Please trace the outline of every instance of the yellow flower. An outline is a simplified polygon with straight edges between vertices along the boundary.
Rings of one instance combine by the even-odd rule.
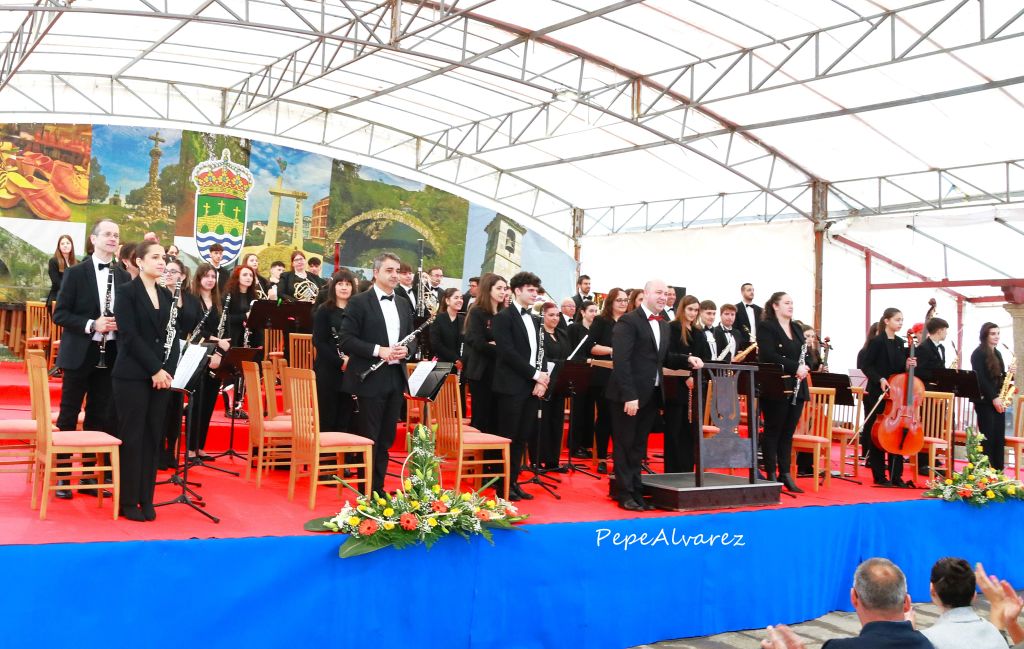
[[[428,519],[428,525],[431,527],[436,527],[438,523],[436,519],[435,518],[432,518]]]
[[[349,525],[353,526],[357,526],[358,525],[360,521],[359,517],[355,516],[350,516],[347,521]]]
[[[486,506],[489,508],[494,509],[496,506],[496,501],[492,499],[486,502]]]
[[[469,501],[471,499],[472,495],[469,493],[463,493],[461,496],[461,500],[465,501]]]
[[[387,501],[383,498],[379,496],[376,500],[376,501],[378,505],[385,505]]]
[[[389,517],[394,515],[394,511],[392,507],[388,507],[383,510],[383,514],[385,517]]]
[[[410,501],[410,507],[414,510],[418,510],[420,506],[420,505],[419,501],[412,500],[414,501]]]
[[[973,474],[969,474],[968,476],[968,480],[970,481],[974,481],[975,477]]]
[[[450,498],[448,494],[443,494],[439,497],[441,501],[446,503],[450,501]]]
[[[411,491],[412,489],[412,485],[411,480],[407,478],[404,482],[404,487],[406,491]]]
[[[441,489],[440,485],[436,484],[432,486],[432,490],[435,495],[436,494],[440,493]]]
[[[945,483],[947,485],[952,485],[954,480],[946,478]]]
[[[983,446],[979,445],[976,447],[976,451],[979,452],[983,452],[984,449]]]
[[[995,493],[991,490],[987,490],[985,493],[986,498],[990,499],[994,499],[995,497]]]
[[[474,514],[480,511],[480,509],[481,508],[473,506],[472,511]]]
[[[974,467],[973,463],[968,463],[966,466],[967,469],[973,469]]]
[[[387,521],[385,522],[384,522],[383,526],[385,530],[392,530],[395,526],[394,522]]]
[[[450,513],[456,516],[461,515],[462,511],[459,507],[455,507],[450,510]]]
[[[1014,485],[1008,485],[1006,489],[1006,493],[1011,496],[1015,495],[1016,491],[1016,489]]]
[[[359,505],[358,505],[356,509],[361,512],[364,512],[366,509],[365,505],[361,504]]]

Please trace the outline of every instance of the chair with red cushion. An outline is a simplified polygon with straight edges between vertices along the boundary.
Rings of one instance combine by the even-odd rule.
[[[510,439],[482,432],[463,423],[457,375],[449,374],[431,408],[437,421],[437,440],[436,449],[438,454],[455,462],[456,466],[455,488],[458,489],[463,478],[470,476],[475,479],[503,478],[503,497],[507,499],[509,494]],[[502,458],[485,458],[486,451],[499,451]],[[501,472],[488,471],[488,467],[501,463]]]

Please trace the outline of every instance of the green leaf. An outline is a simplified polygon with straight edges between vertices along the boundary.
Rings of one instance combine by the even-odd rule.
[[[335,533],[330,529],[325,527],[324,523],[335,517],[331,516],[327,516],[325,517],[316,518],[306,522],[304,525],[304,530],[309,532],[328,533]]]
[[[362,538],[350,537],[339,547],[339,557],[344,559],[362,555],[381,549],[382,546],[375,545]]]

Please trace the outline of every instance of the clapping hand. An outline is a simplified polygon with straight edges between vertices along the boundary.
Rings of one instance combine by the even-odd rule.
[[[768,625],[767,630],[768,637],[761,642],[762,649],[805,649],[805,644],[795,633],[785,625],[780,625],[773,627]]]
[[[1024,607],[1024,601],[1018,595],[1010,583],[1005,580],[1000,580],[994,575],[988,576],[983,566],[979,561],[976,565],[975,575],[978,586],[990,604],[990,622],[999,629],[1008,631],[1014,644],[1024,640],[1024,631],[1016,620]]]

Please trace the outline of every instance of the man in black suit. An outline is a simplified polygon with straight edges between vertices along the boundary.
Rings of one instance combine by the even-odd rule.
[[[510,479],[509,492],[511,500],[532,499],[532,495],[522,490],[517,482],[526,442],[538,425],[537,415],[540,403],[539,398],[545,394],[550,378],[546,365],[538,368],[537,360],[540,338],[540,319],[533,314],[533,306],[541,281],[535,274],[524,271],[516,274],[508,281],[513,293],[513,303],[493,317],[492,330],[497,352],[492,389],[498,396],[498,434],[511,440],[510,457]]]
[[[716,362],[720,356],[725,350],[727,343],[726,336],[717,329],[714,324],[715,318],[717,314],[717,306],[713,300],[705,300],[700,302],[699,307],[699,322],[701,331],[705,339],[707,346],[711,351],[711,358],[712,362]]]
[[[467,313],[477,299],[478,289],[480,281],[480,277],[470,277],[468,281],[468,286],[460,313]]]
[[[583,303],[587,301],[594,301],[594,296],[591,292],[591,278],[587,275],[580,275],[576,284],[576,292],[572,298],[576,306],[576,314],[575,318],[577,321],[581,319],[583,310]]]
[[[719,310],[719,324],[714,329],[714,334],[719,343],[730,349],[730,353],[722,361],[727,363],[731,361],[733,356],[744,349],[750,344],[750,340],[744,331],[734,326],[737,312],[735,305],[726,303]],[[719,347],[720,352],[725,347]]]
[[[560,317],[557,326],[558,329],[567,330],[569,325],[576,321],[575,314],[576,316],[577,308],[575,302],[572,298],[566,298],[561,302]]]
[[[428,274],[430,283],[428,289],[435,293],[438,306],[442,303],[444,288],[441,284],[443,280],[444,276],[443,268],[439,266],[435,266],[428,270]]]
[[[414,280],[414,272],[411,266],[401,262],[398,275],[398,283],[395,288],[396,294],[407,301],[411,306],[413,312],[415,313],[417,306],[416,301],[417,293]]]
[[[231,276],[231,271],[226,266],[222,264],[224,249],[222,245],[218,243],[213,243],[208,250],[211,264],[217,272],[218,282],[218,287],[223,296],[225,287]]]
[[[674,287],[668,285],[666,296],[666,306],[663,315],[667,321],[672,322],[676,317],[674,305],[678,296]]]
[[[360,434],[374,441],[374,464],[372,474],[372,490],[379,494],[384,493],[384,483],[390,448],[394,441],[407,378],[406,359],[409,355],[409,347],[399,344],[413,329],[413,314],[407,301],[395,297],[401,260],[395,255],[386,251],[375,257],[373,265],[374,284],[371,289],[353,296],[349,301],[341,322],[340,341],[342,349],[350,358],[342,383],[342,390],[359,398],[359,409],[357,423]],[[387,363],[361,381],[359,376],[379,359]]]
[[[928,320],[926,324],[927,335],[916,348],[917,366],[914,374],[923,381],[927,390],[936,390],[938,386],[934,382],[934,373],[936,369],[943,369],[947,366],[946,361],[944,341],[947,335],[949,326],[948,322],[942,318],[934,317]],[[929,475],[928,458],[928,452],[918,452],[918,474],[924,476]]]
[[[95,252],[80,263],[67,269],[55,305],[53,321],[64,328],[56,362],[63,371],[63,383],[60,406],[56,427],[61,431],[75,430],[84,399],[88,397],[85,408],[84,429],[115,433],[115,428],[110,373],[117,355],[117,325],[112,313],[118,287],[132,278],[113,261],[119,242],[119,227],[113,221],[102,219],[94,225],[89,237]],[[57,498],[72,498],[71,490],[58,490]],[[101,345],[105,348],[103,368],[98,368]],[[109,288],[110,296],[109,309],[104,309]],[[95,495],[95,491],[84,490],[83,493]]]
[[[643,498],[643,489],[641,481],[641,465],[647,445],[647,439],[663,400],[663,382],[662,370],[668,356],[670,327],[661,315],[665,307],[666,286],[661,280],[651,280],[645,285],[644,302],[641,307],[627,313],[618,320],[613,332],[613,368],[606,392],[610,405],[614,445],[615,497],[621,508],[633,511],[653,509]],[[689,367],[700,368],[704,364],[696,355],[683,358],[668,358],[668,367]]]
[[[735,322],[735,326],[747,334],[749,341],[757,340],[756,331],[758,326],[762,318],[762,308],[754,303],[754,286],[750,283],[744,283],[741,287],[742,300],[735,305],[737,310]]]

